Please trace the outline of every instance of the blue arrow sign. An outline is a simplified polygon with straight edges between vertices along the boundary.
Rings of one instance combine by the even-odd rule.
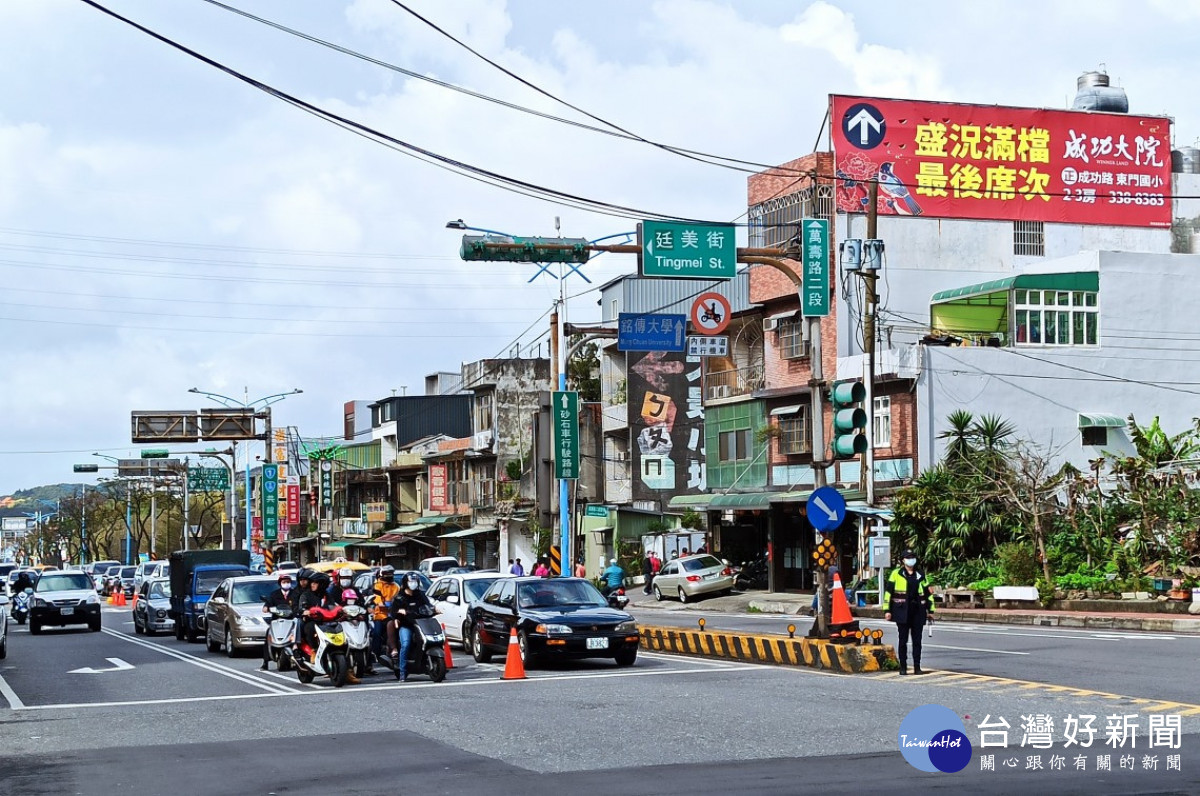
[[[846,513],[846,503],[844,497],[833,487],[825,486],[817,489],[809,496],[806,507],[806,515],[811,525],[819,532],[825,533],[834,530],[842,524]]]
[[[851,106],[845,113],[842,120],[843,133],[848,143],[862,150],[874,149],[883,139],[886,134],[887,125],[883,115],[876,107],[867,103],[858,103]]]
[[[686,350],[686,338],[687,316],[680,314],[654,314],[620,313],[618,331],[618,351],[656,351],[669,352]]]

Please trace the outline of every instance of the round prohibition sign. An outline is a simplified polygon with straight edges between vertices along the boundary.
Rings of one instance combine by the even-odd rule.
[[[731,307],[728,299],[719,293],[713,292],[705,292],[696,298],[691,309],[691,321],[693,326],[698,333],[706,335],[717,335],[724,331],[729,325]]]

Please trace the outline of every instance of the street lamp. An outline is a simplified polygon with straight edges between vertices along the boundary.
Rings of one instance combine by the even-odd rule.
[[[124,562],[127,566],[132,564],[132,536],[131,532],[132,528],[131,497],[131,480],[126,479],[126,516],[127,532],[125,550]],[[119,465],[119,459],[105,454],[94,452],[93,456],[102,458]]]
[[[258,409],[260,405],[265,410],[271,405],[293,395],[302,393],[303,389],[295,388],[289,391],[273,394],[250,400],[241,400],[221,394],[192,387],[188,392],[204,396],[229,408]],[[245,476],[246,506],[245,513],[245,550],[251,551],[251,512],[250,479],[250,457],[248,453],[246,457]],[[268,411],[266,434],[264,438],[265,458],[267,462],[272,462],[270,416]],[[236,539],[235,524],[232,520],[236,512],[236,497],[234,480],[231,469],[230,493],[231,497],[231,529]],[[233,465],[236,465],[236,441],[231,441]]]

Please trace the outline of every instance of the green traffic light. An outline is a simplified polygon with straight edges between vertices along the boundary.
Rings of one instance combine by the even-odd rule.
[[[866,435],[859,430],[866,428],[867,414],[860,404],[865,400],[866,392],[865,385],[860,381],[841,381],[834,384],[831,390],[831,400],[833,411],[833,429],[831,448],[835,458],[846,459],[865,453],[868,447]]]
[[[590,257],[588,239],[578,238],[504,237],[493,235],[477,236],[464,235],[460,249],[460,257],[465,261],[517,262],[532,263],[587,263]]]
[[[164,459],[169,457],[170,453],[168,449],[144,449],[140,452],[142,459]]]

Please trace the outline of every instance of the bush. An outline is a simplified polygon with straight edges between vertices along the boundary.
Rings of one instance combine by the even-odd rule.
[[[996,576],[991,576],[969,584],[969,588],[974,591],[989,592],[996,587],[1005,585],[1003,579]]]
[[[950,564],[929,575],[929,582],[933,585],[952,587],[964,585],[990,577],[998,575],[999,571],[994,561],[981,558],[976,558]]]
[[[1034,585],[1042,575],[1039,563],[1031,545],[1026,543],[1010,542],[999,546],[996,552],[1000,567],[1000,575],[1004,578],[1006,585],[1023,586]]]
[[[1095,575],[1076,572],[1055,576],[1055,584],[1057,588],[1064,590],[1092,590],[1096,591],[1113,590],[1106,578],[1102,575]]]

